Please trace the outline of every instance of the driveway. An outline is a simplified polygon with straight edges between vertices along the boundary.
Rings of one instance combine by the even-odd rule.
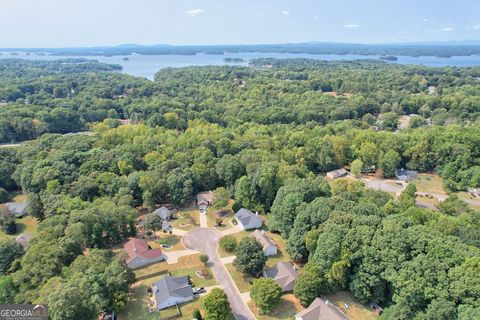
[[[227,294],[233,312],[237,320],[252,320],[256,319],[246,304],[221,260],[217,252],[218,241],[222,235],[220,232],[213,228],[200,228],[191,231],[184,235],[183,242],[187,248],[200,251],[207,255],[211,264],[212,270],[217,280]]]
[[[163,253],[167,258],[167,264],[173,264],[177,263],[179,258],[182,257],[190,255],[199,253],[198,251],[190,250],[182,250],[178,251],[173,251],[169,252],[167,251],[163,251]]]

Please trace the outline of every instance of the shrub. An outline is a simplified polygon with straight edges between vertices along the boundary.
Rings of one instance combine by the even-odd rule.
[[[219,242],[220,247],[224,250],[228,252],[232,252],[236,249],[237,243],[237,241],[234,236],[228,235],[223,237],[222,237]]]

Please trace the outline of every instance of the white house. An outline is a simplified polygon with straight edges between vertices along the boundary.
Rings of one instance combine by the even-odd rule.
[[[263,224],[263,220],[258,216],[258,213],[254,213],[247,209],[243,208],[241,208],[235,215],[235,220],[237,221],[238,225],[241,230],[245,230],[261,228]]]
[[[253,237],[262,245],[264,254],[267,256],[272,256],[277,254],[278,250],[278,248],[271,238],[270,238],[266,235],[265,235],[264,231],[255,230],[250,236]]]

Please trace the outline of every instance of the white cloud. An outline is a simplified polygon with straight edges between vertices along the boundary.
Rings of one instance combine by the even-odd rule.
[[[420,20],[425,23],[431,23],[436,21],[428,18],[424,18]]]
[[[186,11],[185,14],[189,16],[194,17],[205,13],[206,12],[202,9],[198,8],[199,9],[194,9]]]
[[[454,31],[454,28],[452,27],[444,27],[437,29],[436,29],[429,32],[435,33],[444,32],[449,32]]]
[[[357,28],[361,26],[357,24],[356,24],[345,24],[344,27],[347,28]]]
[[[316,16],[312,18],[315,20],[318,20],[319,18],[320,17]]]
[[[284,15],[290,15],[290,12],[286,10],[285,10],[281,13]]]

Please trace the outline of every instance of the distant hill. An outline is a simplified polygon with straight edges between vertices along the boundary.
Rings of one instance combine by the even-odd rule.
[[[102,55],[107,56],[128,55],[134,53],[148,55],[166,55],[170,54],[193,55],[200,53],[209,54],[222,54],[227,51],[236,53],[243,52],[288,53],[325,54],[338,54],[343,55],[348,54],[394,56],[438,56],[442,57],[459,56],[465,56],[475,54],[480,54],[480,40],[466,41],[431,42],[403,43],[369,44],[341,43],[314,42],[298,43],[274,44],[236,45],[200,45],[178,46],[163,44],[150,45],[128,44],[123,44],[116,46],[109,46],[66,48],[10,48],[0,49],[0,51],[12,51],[45,52],[49,54],[59,55],[94,56]]]

